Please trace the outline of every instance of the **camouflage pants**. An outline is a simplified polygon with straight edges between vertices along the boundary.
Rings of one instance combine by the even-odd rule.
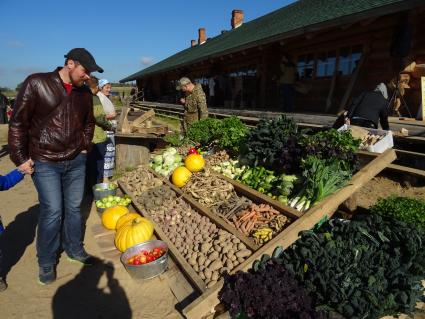
[[[192,124],[198,120],[198,118],[197,113],[193,114],[187,113],[185,113],[184,118],[181,124],[182,126],[183,133],[186,134],[188,127]]]

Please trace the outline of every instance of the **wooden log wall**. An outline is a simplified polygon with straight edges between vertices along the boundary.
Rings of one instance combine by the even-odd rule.
[[[348,88],[352,87],[346,104],[350,105],[351,99],[362,91],[372,89],[381,82],[389,82],[394,75],[397,58],[391,57],[391,47],[393,36],[402,16],[407,16],[414,30],[410,56],[421,63],[425,63],[425,37],[419,36],[425,32],[425,24],[421,22],[423,9],[389,15],[382,17],[370,18],[348,25],[343,25],[318,32],[313,32],[303,35],[227,54],[154,76],[150,82],[155,84],[152,89],[157,96],[165,93],[161,91],[161,83],[172,81],[182,76],[197,77],[213,74],[224,74],[236,69],[254,65],[257,67],[257,73],[256,98],[251,107],[258,109],[281,110],[277,80],[280,58],[283,52],[287,52],[293,57],[294,63],[302,54],[313,54],[316,61],[318,54],[335,50],[337,59],[341,48],[359,45],[363,47],[363,54],[367,54],[363,66],[357,76],[356,80],[351,83],[352,75],[340,75],[324,77],[314,77],[310,79],[302,79],[302,83],[309,89],[308,94],[297,93],[294,103],[296,112],[321,112],[336,113],[339,109]],[[406,98],[412,106],[412,111],[416,109],[419,99],[417,84],[413,83],[412,90],[408,91]]]

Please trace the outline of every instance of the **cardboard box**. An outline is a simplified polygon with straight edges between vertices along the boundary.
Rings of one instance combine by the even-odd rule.
[[[371,152],[378,153],[382,153],[386,150],[394,147],[393,136],[392,131],[381,130],[379,129],[366,128],[362,127],[362,129],[369,131],[371,134],[384,136],[384,137],[373,145],[367,147],[362,149]],[[338,129],[338,131],[346,130],[350,128],[352,126],[344,124],[343,126]]]

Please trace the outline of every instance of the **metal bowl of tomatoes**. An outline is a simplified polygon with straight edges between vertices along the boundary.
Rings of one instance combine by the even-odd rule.
[[[130,275],[134,279],[151,279],[161,274],[167,269],[168,261],[168,247],[166,243],[160,240],[151,240],[129,247],[121,256],[121,261]]]

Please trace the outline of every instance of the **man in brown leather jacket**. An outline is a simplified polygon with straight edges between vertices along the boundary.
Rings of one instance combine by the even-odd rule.
[[[18,94],[9,130],[9,144],[11,160],[25,173],[31,174],[34,169],[32,177],[39,196],[40,210],[38,219],[37,252],[39,267],[39,283],[48,284],[56,280],[56,272],[55,268],[62,239],[62,247],[70,259],[86,265],[92,264],[97,260],[85,252],[83,245],[83,224],[80,207],[84,191],[85,171],[87,152],[90,147],[94,129],[93,105],[91,91],[84,83],[94,71],[103,72],[89,52],[82,48],[75,48],[66,55],[65,65],[52,72],[30,75],[24,82]]]

